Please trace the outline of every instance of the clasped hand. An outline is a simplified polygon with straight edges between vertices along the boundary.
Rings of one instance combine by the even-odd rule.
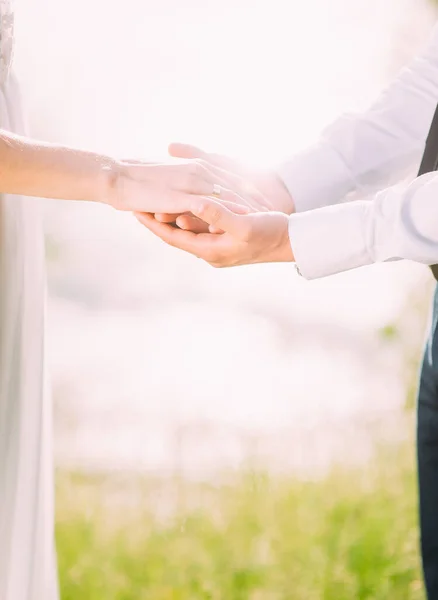
[[[118,208],[133,211],[139,222],[168,244],[192,254],[216,267],[223,267],[262,262],[294,261],[288,234],[288,216],[293,210],[293,202],[286,188],[279,178],[271,173],[256,173],[242,167],[232,160],[216,155],[209,155],[194,147],[183,145],[172,145],[170,149],[171,154],[179,159],[175,164],[147,165],[129,163],[125,166],[128,177],[121,179],[117,196],[122,199]],[[147,185],[138,185],[146,181]],[[220,189],[219,195],[214,193]]]

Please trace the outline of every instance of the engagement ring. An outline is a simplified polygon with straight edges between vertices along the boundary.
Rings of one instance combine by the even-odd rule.
[[[221,186],[218,184],[213,184],[213,196],[220,197],[221,193]]]

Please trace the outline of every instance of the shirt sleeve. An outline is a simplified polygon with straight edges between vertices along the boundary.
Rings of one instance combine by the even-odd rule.
[[[318,143],[279,167],[278,173],[293,197],[297,213],[341,202],[348,193],[357,192],[367,196],[400,180],[415,164],[419,163],[438,98],[438,24],[424,49],[399,75],[364,114],[342,116],[324,131]]]
[[[340,204],[294,214],[289,217],[289,235],[296,262],[302,275],[306,278],[312,279],[329,275],[370,264],[394,260],[407,259],[428,265],[438,263],[438,173],[428,173],[414,180],[411,184],[404,187],[396,186],[378,193],[373,200],[366,200]]]

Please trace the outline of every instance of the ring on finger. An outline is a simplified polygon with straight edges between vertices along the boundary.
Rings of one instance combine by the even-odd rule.
[[[213,185],[213,191],[212,195],[218,198],[222,195],[221,194],[222,189],[220,185],[216,183],[214,184]]]

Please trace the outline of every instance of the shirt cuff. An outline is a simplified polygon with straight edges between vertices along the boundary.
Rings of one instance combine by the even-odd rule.
[[[357,201],[352,203],[330,206],[299,214],[294,214],[289,217],[289,236],[298,271],[305,279],[314,279],[331,275],[373,263],[373,259],[367,248],[367,232],[371,214],[371,203],[367,201]]]
[[[330,205],[341,201],[350,192],[355,188],[354,181],[348,168],[339,155],[327,142],[322,141],[304,152],[297,155],[291,160],[277,167],[277,173],[285,184],[294,201],[296,212],[301,212]]]

